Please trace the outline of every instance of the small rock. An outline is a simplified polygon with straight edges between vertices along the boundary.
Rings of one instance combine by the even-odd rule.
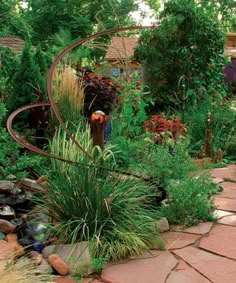
[[[0,192],[3,193],[11,193],[15,185],[15,184],[10,181],[1,180],[0,183]]]
[[[35,271],[36,274],[52,274],[53,270],[49,263],[44,259],[42,259],[42,261],[40,265],[38,266],[37,267]]]
[[[88,246],[88,242],[84,241],[76,244],[54,245],[50,245],[44,248],[43,252],[42,252],[44,257],[47,258],[50,254],[54,254],[57,253],[68,265],[73,275],[88,275],[94,272],[91,262],[91,258],[89,252]]]
[[[65,276],[67,277],[58,277],[54,278],[54,282],[57,283],[75,283],[79,282],[77,281],[70,276]]]
[[[5,240],[10,243],[14,243],[18,241],[18,238],[16,234],[12,233],[13,234],[8,234],[6,235],[6,239]]]
[[[167,218],[164,217],[162,218],[158,221],[157,221],[155,225],[156,227],[157,232],[161,233],[169,230],[170,229],[169,224]]]
[[[36,265],[40,265],[41,264],[43,259],[43,255],[39,253],[36,251],[30,251],[29,254],[29,258],[33,259]]]
[[[70,270],[68,266],[64,260],[57,254],[53,254],[48,257],[48,260],[52,267],[61,275],[65,275],[70,274]]]
[[[10,222],[6,220],[2,219],[0,219],[0,232],[4,233],[5,234],[13,233],[16,227],[15,225],[14,225]]]
[[[22,219],[23,222],[26,223],[28,218],[28,215],[25,213],[17,213],[16,217]]]
[[[17,179],[17,177],[15,175],[11,174],[9,174],[6,178],[6,180],[11,181],[13,181]]]
[[[36,191],[44,191],[43,187],[37,183],[37,181],[26,178],[24,178],[20,180],[20,182],[19,186],[22,185],[27,186]]]

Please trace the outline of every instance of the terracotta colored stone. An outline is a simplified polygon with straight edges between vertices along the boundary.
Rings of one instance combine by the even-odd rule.
[[[185,247],[184,249],[178,250],[173,251],[174,253],[185,261],[190,265],[196,270],[207,278],[212,282],[217,283],[235,283],[236,273],[236,261],[210,253],[200,249],[192,247]]]
[[[233,212],[230,212],[222,210],[215,210],[213,214],[213,216],[217,219],[219,219],[226,216],[233,215]]]
[[[4,259],[5,260],[7,258],[12,257],[14,250],[13,246],[9,243],[4,240],[0,240],[0,260]]]
[[[151,258],[145,259],[131,260],[125,263],[120,264],[107,267],[104,268],[101,275],[101,281],[107,283],[158,283],[164,283],[168,275],[178,262],[176,258],[168,252],[164,251],[163,252],[159,252],[159,256],[156,256]]]
[[[224,210],[232,212],[236,212],[236,199],[232,199],[224,198],[216,196],[214,196],[215,202],[216,207],[221,210]]]
[[[24,247],[17,242],[10,242],[9,244],[13,247],[14,251],[14,257],[17,258],[22,256],[25,254],[25,250]]]
[[[170,274],[170,275],[167,280],[166,283],[209,283],[211,282],[187,264],[185,262],[181,261],[175,269]]]
[[[10,222],[6,220],[0,219],[0,232],[4,233],[5,234],[13,233],[16,227],[15,225],[14,225]]]
[[[197,234],[202,235],[208,233],[211,229],[213,225],[213,223],[211,222],[202,222],[195,226],[193,226],[189,228],[183,229],[182,227],[178,226],[173,227],[172,230],[173,231],[183,232],[186,233]]]
[[[48,257],[48,261],[51,265],[58,273],[59,274],[64,276],[65,275],[70,274],[70,270],[68,266],[64,260],[57,254],[53,254]]]
[[[229,258],[236,259],[236,228],[234,227],[217,224],[213,227],[209,236],[202,239],[200,244],[199,247],[221,255],[225,256]]]
[[[88,247],[88,243],[84,241],[73,245],[68,244],[64,245],[51,245],[44,248],[43,252],[43,256],[47,258],[50,254],[54,254],[55,253],[59,255],[67,264],[71,270],[72,274],[79,274],[84,275],[84,274],[88,275],[94,272],[91,263],[90,256]]]
[[[222,218],[217,221],[218,223],[222,224],[236,227],[236,214],[232,214],[234,215],[230,215]]]
[[[234,180],[235,182],[236,178],[236,165],[230,165],[224,168],[218,168],[211,170],[211,176],[214,178],[223,178],[225,180]]]
[[[191,244],[195,243],[201,236],[201,235],[192,234],[179,232],[166,232],[161,234],[161,238],[163,241],[165,245],[165,249],[167,249],[169,250],[182,248]]]
[[[10,243],[15,242],[19,241],[18,240],[18,239],[17,235],[12,233],[13,234],[7,234],[5,240]]]
[[[54,278],[54,282],[59,283],[78,283],[78,281],[77,281],[70,276],[65,276],[67,277],[58,277]]]
[[[230,182],[225,182],[220,185],[222,185],[224,189],[223,188],[223,192],[221,192],[220,197],[234,199],[236,199],[236,183]]]

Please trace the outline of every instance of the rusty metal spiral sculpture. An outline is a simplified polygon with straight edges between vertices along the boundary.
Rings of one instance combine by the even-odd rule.
[[[40,103],[24,106],[18,109],[11,113],[7,120],[6,126],[9,133],[12,138],[18,143],[29,150],[36,153],[72,164],[76,164],[79,165],[79,163],[56,156],[41,149],[28,142],[25,138],[15,131],[14,131],[12,127],[13,121],[17,115],[26,110],[27,110],[39,107],[51,107],[57,119],[62,127],[70,138],[78,147],[81,151],[85,154],[93,161],[92,156],[87,152],[85,150],[80,144],[74,137],[73,135],[66,126],[59,113],[56,104],[53,99],[52,92],[52,86],[53,74],[56,67],[60,60],[66,55],[73,49],[92,39],[105,35],[113,34],[113,33],[132,30],[152,29],[158,26],[135,26],[133,27],[118,28],[114,29],[100,32],[87,37],[76,42],[64,49],[57,57],[52,64],[49,70],[47,78],[47,92],[49,103]],[[102,168],[114,171],[120,173],[129,175],[133,175],[136,177],[141,177],[139,175],[124,172],[119,170],[114,170],[109,168],[101,167]]]

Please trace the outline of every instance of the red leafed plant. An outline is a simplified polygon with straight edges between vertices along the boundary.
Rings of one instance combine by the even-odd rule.
[[[164,113],[157,115],[152,115],[149,120],[145,122],[145,125],[146,131],[152,134],[154,138],[157,143],[162,144],[164,134],[168,132],[172,134],[172,137],[175,141],[186,132],[186,128],[183,123],[182,120],[174,116],[173,115],[170,119],[166,119]]]

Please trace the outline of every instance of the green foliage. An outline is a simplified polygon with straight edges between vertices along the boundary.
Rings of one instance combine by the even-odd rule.
[[[161,15],[161,24],[158,28],[151,31],[145,31],[140,40],[140,44],[135,53],[137,58],[141,61],[145,60],[145,78],[151,89],[152,96],[158,106],[163,105],[175,105],[184,101],[187,95],[189,101],[192,103],[206,94],[212,94],[216,90],[219,97],[225,95],[224,80],[223,72],[224,60],[223,54],[225,38],[223,33],[220,29],[218,23],[211,20],[201,7],[197,6],[194,0],[173,0],[165,2],[164,10]],[[184,82],[182,78],[185,78]]]
[[[0,70],[0,100],[5,101],[7,97],[11,91],[11,81],[17,69],[19,63],[18,62],[18,57],[16,53],[10,49],[2,46],[0,46],[1,67]]]
[[[211,0],[201,0],[197,2],[208,14],[210,17],[214,19],[214,21],[219,21],[219,23],[224,30],[234,32],[232,31],[236,31],[236,21],[235,16],[236,10],[235,1],[229,0],[217,0],[219,1]]]
[[[29,34],[31,30],[30,27],[20,13],[21,9],[20,8],[18,13],[16,8],[19,8],[19,1],[15,0],[9,0],[7,1],[1,1],[0,6],[0,13],[1,17],[0,22],[0,34],[5,35],[15,35],[20,36],[20,37],[25,39],[29,38]]]
[[[120,91],[120,98],[121,104],[119,109],[113,115],[114,119],[112,120],[113,124],[113,128],[115,132],[114,136],[122,136],[126,138],[126,139],[138,137],[144,133],[144,123],[147,118],[146,109],[148,105],[152,103],[151,99],[149,97],[149,92],[144,92],[144,86],[137,87],[135,82],[123,82],[123,86]]]
[[[31,50],[31,44],[28,42],[26,42],[23,52],[21,56],[20,63],[12,79],[12,91],[8,99],[8,108],[10,112],[11,112],[22,106],[33,103],[37,101],[37,96],[41,91],[40,87],[43,85],[42,81],[42,77],[40,73],[39,66],[36,65]]]
[[[0,179],[5,179],[9,174],[13,174],[18,178],[26,177],[28,174],[30,168],[32,168],[36,171],[40,171],[42,165],[44,160],[44,158],[38,155],[29,155],[25,153],[22,153],[23,147],[15,142],[11,138],[7,132],[2,122],[6,119],[7,112],[6,108],[4,104],[0,102]]]
[[[45,52],[43,52],[40,44],[38,44],[34,55],[34,59],[35,67],[36,65],[39,69],[40,75],[41,77],[39,81],[38,80],[39,88],[39,89],[43,91],[43,93],[46,93],[46,78],[49,67],[51,62],[48,56]]]
[[[213,113],[212,118],[211,128],[212,134],[212,148],[213,152],[214,152],[220,149],[223,151],[223,156],[232,160],[236,159],[235,151],[236,143],[235,124],[236,126],[236,112],[231,105],[230,101],[222,103],[221,104],[217,103],[214,107],[214,112],[213,107],[211,99],[205,99],[194,105],[188,105],[184,114],[184,119],[188,127],[189,134],[190,138],[190,147],[192,152],[199,152],[204,145],[205,141],[205,132],[207,128],[207,113]]]
[[[177,181],[173,181],[169,182],[167,189],[169,196],[169,204],[166,206],[162,206],[161,209],[162,214],[167,217],[170,223],[175,224],[181,224],[185,226],[190,226],[198,224],[201,221],[213,221],[214,219],[211,213],[214,206],[214,201],[209,199],[212,193],[212,184],[209,178],[203,175],[196,178],[191,177],[187,177],[183,180]]]
[[[128,179],[122,180],[109,176],[102,179],[100,170],[89,166],[85,162],[84,167],[71,167],[70,171],[64,170],[54,172],[51,176],[45,197],[38,200],[39,205],[48,211],[52,221],[49,227],[50,233],[55,236],[61,241],[71,243],[83,240],[88,240],[92,241],[91,247],[92,253],[95,258],[99,257],[111,259],[120,259],[134,254],[138,254],[145,249],[147,249],[157,241],[157,235],[154,227],[156,212],[148,207],[144,203],[146,197],[151,195],[151,187],[137,180],[132,180]]]
[[[32,26],[33,32],[33,42],[43,41],[47,40],[61,29],[66,29],[70,30],[73,40],[77,38],[82,38],[92,34],[93,30],[104,30],[112,28],[120,24],[124,26],[131,21],[128,13],[134,9],[135,5],[133,0],[108,0],[83,1],[71,0],[66,1],[62,0],[53,0],[49,2],[46,0],[27,0],[28,8],[23,12],[28,23]]]
[[[167,185],[170,179],[181,180],[185,179],[187,175],[191,172],[192,173],[197,169],[191,161],[190,157],[188,153],[188,148],[189,144],[187,141],[183,142],[180,141],[171,145],[165,144],[164,140],[163,145],[151,144],[146,147],[144,154],[144,158],[143,162],[139,166],[141,172],[145,172],[146,175],[151,177],[159,181],[159,183],[165,186]]]

